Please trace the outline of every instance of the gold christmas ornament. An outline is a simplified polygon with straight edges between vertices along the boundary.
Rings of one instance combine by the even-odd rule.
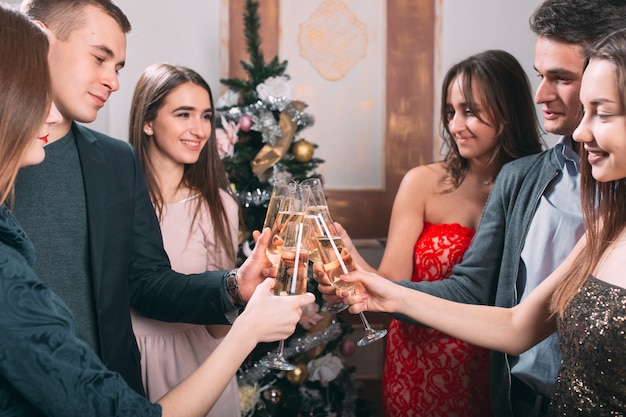
[[[314,147],[312,143],[304,139],[302,139],[293,143],[292,148],[292,153],[294,157],[298,162],[305,163],[311,161],[313,157],[314,153]]]
[[[243,414],[246,415],[251,412],[255,410],[258,403],[260,399],[260,394],[256,384],[254,386],[246,384],[240,387],[239,388],[240,407]]]
[[[296,368],[295,369],[286,373],[286,379],[293,384],[300,384],[306,381],[308,377],[308,370],[307,365],[304,361],[299,361],[295,364]]]

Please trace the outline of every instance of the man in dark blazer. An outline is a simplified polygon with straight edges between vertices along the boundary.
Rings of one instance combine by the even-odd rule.
[[[131,25],[121,10],[108,0],[29,0],[22,3],[22,9],[47,31],[50,41],[49,63],[51,68],[53,100],[63,117],[62,123],[50,128],[45,163],[20,172],[16,188],[15,213],[37,250],[36,270],[42,280],[68,304],[76,318],[79,336],[94,348],[108,368],[121,373],[133,388],[143,393],[140,370],[140,359],[130,320],[130,306],[145,316],[164,321],[228,324],[232,322],[270,267],[261,243],[239,270],[207,272],[203,274],[185,275],[172,271],[162,243],[159,225],[148,194],[140,163],[133,148],[126,142],[108,137],[75,123],[93,121],[111,94],[119,88],[117,73],[124,65],[127,35]]]

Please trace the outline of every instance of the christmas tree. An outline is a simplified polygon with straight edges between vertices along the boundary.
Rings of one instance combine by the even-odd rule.
[[[246,79],[231,78],[220,80],[228,88],[216,103],[218,124],[216,136],[219,151],[233,189],[241,204],[248,232],[261,229],[274,181],[278,179],[301,181],[310,177],[319,177],[315,170],[324,161],[313,156],[317,146],[301,137],[300,132],[314,123],[313,117],[305,112],[306,104],[293,98],[293,85],[286,71],[288,61],[281,61],[276,57],[266,64],[260,49],[258,2],[247,0],[244,15],[244,28],[249,61],[242,61],[241,65],[247,75]],[[277,344],[260,344],[251,354],[239,370],[238,376],[242,413],[245,417],[318,416],[354,417],[371,415],[367,402],[358,400],[353,368],[345,366],[343,358],[354,353],[355,345],[347,336],[353,328],[335,314],[323,314],[318,311],[322,302],[315,280],[309,278],[308,291],[316,294],[317,302],[307,308],[295,333],[286,343],[284,357],[296,366],[296,370],[278,373],[259,364],[265,356],[275,354]]]
[[[260,48],[261,40],[259,35],[260,21],[258,14],[258,2],[247,0],[244,18],[244,28],[249,61],[241,61],[242,67],[247,75],[247,79],[232,78],[220,80],[229,89],[217,100],[218,127],[216,137],[223,161],[234,191],[241,203],[248,232],[261,229],[274,180],[278,178],[297,181],[319,176],[314,170],[324,161],[314,156],[316,145],[301,137],[301,131],[314,123],[313,117],[305,112],[306,104],[293,98],[293,84],[286,72],[288,61],[281,61],[276,57],[266,64]]]

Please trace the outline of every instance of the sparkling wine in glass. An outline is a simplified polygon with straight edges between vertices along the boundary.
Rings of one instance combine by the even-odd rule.
[[[283,180],[278,179],[275,183],[273,189],[268,205],[264,221],[263,228],[267,227],[272,228],[280,211],[287,211],[291,210],[295,211],[299,210],[297,203],[297,184],[294,182],[287,183]]]
[[[328,228],[328,233],[341,241],[332,223],[333,222],[327,223],[323,220],[325,216],[321,212],[315,215],[311,214],[305,214],[305,221],[311,225],[312,246],[311,246],[309,259],[313,262],[318,262],[323,264],[318,242],[319,238],[327,242],[328,238],[324,228]],[[344,302],[339,298],[333,303],[325,303],[321,306],[320,311],[328,313],[337,313],[345,310],[350,306]],[[341,246],[343,247],[343,242],[341,242]],[[326,209],[326,216],[328,212]]]
[[[273,267],[277,268],[279,263],[280,257],[285,245],[285,235],[287,231],[287,225],[291,223],[302,223],[304,219],[304,213],[299,211],[279,211],[272,226],[270,236],[266,250],[266,254]]]
[[[346,282],[340,279],[341,275],[356,270],[352,256],[346,248],[341,237],[332,234],[320,215],[317,216],[325,231],[325,236],[317,237],[316,240],[319,253],[324,269],[330,280],[332,285],[337,289],[353,294],[355,290],[355,283]],[[365,336],[357,342],[358,347],[367,345],[383,338],[387,333],[387,329],[376,330],[372,328],[362,311],[359,315],[365,329]]]
[[[312,231],[313,239],[320,237],[327,236],[323,225],[329,229],[330,233],[334,236],[338,235],[334,227],[329,211],[321,180],[318,178],[309,178],[300,183],[301,189],[308,190],[308,196],[307,203],[304,208],[305,212],[305,221],[312,225]],[[337,313],[346,310],[349,306],[339,298],[335,303],[331,304],[327,302],[321,306],[320,311],[324,312]],[[310,260],[313,262],[321,262],[319,251],[316,245],[311,248]]]
[[[274,294],[278,296],[300,295],[306,292],[308,277],[308,260],[309,254],[308,247],[310,241],[309,234],[310,225],[302,222],[290,222],[285,225],[283,237],[284,241],[284,246],[281,252],[278,267],[278,273],[274,290]],[[268,368],[287,371],[295,369],[295,366],[287,361],[284,357],[284,340],[281,340],[276,354],[263,359],[260,363]]]
[[[305,212],[304,218],[304,222],[310,226],[310,240],[309,261],[313,263],[321,263],[321,258],[319,255],[319,251],[317,248],[316,238],[319,236],[323,236],[323,231],[316,215],[306,214]]]

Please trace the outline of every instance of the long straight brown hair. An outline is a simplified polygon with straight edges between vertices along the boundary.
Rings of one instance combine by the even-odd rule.
[[[159,109],[163,106],[165,100],[171,91],[182,84],[189,83],[202,87],[208,93],[212,109],[214,107],[211,89],[204,79],[196,72],[188,68],[161,63],[149,66],[141,75],[134,92],[131,108],[129,130],[129,141],[136,149],[141,160],[150,195],[160,221],[162,219],[164,203],[162,195],[157,183],[153,165],[148,155],[148,146],[150,139],[143,130],[145,123],[155,120]],[[231,191],[227,175],[218,153],[215,138],[215,113],[211,117],[212,132],[196,163],[185,165],[181,185],[198,192],[202,198],[198,199],[191,225],[197,220],[202,203],[206,202],[210,211],[217,244],[224,248],[229,259],[234,265],[237,255],[231,243],[236,236],[231,236],[226,211],[219,190],[223,190],[236,201]],[[239,228],[243,230],[243,217],[239,209]]]
[[[603,255],[626,226],[626,179],[622,178],[617,180],[605,182],[599,182],[594,179],[591,172],[591,166],[588,161],[584,150],[581,145],[581,200],[586,231],[587,243],[580,256],[578,256],[561,284],[554,293],[551,305],[553,313],[563,315],[568,305],[585,282],[595,271]],[[607,36],[587,51],[587,55],[590,60],[605,60],[611,63],[615,68],[618,87],[623,109],[626,102],[626,30],[619,30]]]
[[[0,4],[0,178],[0,205],[8,200],[12,203],[14,183],[24,154],[46,119],[50,104],[50,79],[47,60],[48,40],[44,32],[33,24],[26,16],[11,7]]]
[[[448,97],[451,84],[462,75],[462,91],[468,107],[483,123],[494,123],[497,133],[497,142],[490,163],[495,164],[496,172],[507,162],[517,158],[540,152],[542,148],[539,125],[536,114],[530,83],[523,69],[517,59],[507,52],[500,50],[488,50],[466,58],[452,66],[447,72],[442,83],[441,98],[441,110],[442,138],[447,150],[444,161],[447,172],[445,182],[450,184],[450,191],[456,189],[463,181],[469,167],[469,161],[461,156],[449,127],[448,106]],[[484,107],[483,112],[478,111],[473,89],[475,85]]]

